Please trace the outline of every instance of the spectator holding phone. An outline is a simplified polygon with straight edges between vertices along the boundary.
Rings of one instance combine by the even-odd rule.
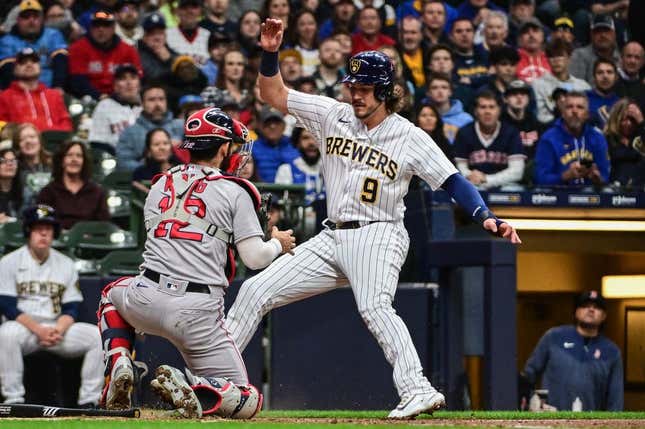
[[[609,181],[609,162],[607,142],[601,132],[587,123],[589,116],[589,103],[586,95],[581,92],[572,91],[566,94],[562,118],[557,120],[552,127],[545,132],[538,143],[535,161],[535,184],[540,185],[563,185],[578,186],[594,184],[600,185]]]

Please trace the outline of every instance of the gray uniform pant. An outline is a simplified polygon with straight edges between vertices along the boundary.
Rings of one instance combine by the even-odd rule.
[[[191,372],[199,376],[228,378],[236,384],[248,384],[248,377],[242,357],[224,325],[224,288],[211,286],[211,294],[189,292],[185,292],[185,285],[175,281],[169,282],[162,277],[158,284],[142,276],[131,278],[125,278],[108,291],[108,298],[123,318],[138,331],[166,338],[179,350]]]

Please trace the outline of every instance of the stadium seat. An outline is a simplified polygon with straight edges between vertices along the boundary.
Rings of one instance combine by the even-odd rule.
[[[42,136],[44,143],[45,149],[52,153],[56,153],[61,145],[66,141],[70,140],[73,136],[73,133],[64,131],[47,130],[42,132]]]
[[[139,275],[139,267],[143,260],[142,253],[138,250],[116,250],[109,253],[97,263],[97,271],[104,277],[135,275]]]
[[[107,189],[112,189],[126,192],[130,194],[132,186],[132,171],[113,171],[104,178],[102,185]]]
[[[104,148],[102,145],[95,142],[90,142],[90,150],[93,166],[93,178],[98,182],[102,182],[105,177],[114,171],[116,164],[116,157]]]
[[[129,231],[124,230],[111,222],[95,221],[83,221],[75,224],[65,236],[65,242],[74,257],[82,259],[99,259],[103,257],[113,250],[134,249],[137,247],[136,237]]]
[[[0,245],[3,246],[4,254],[6,254],[20,247],[26,243],[24,235],[21,221],[5,223],[0,229]],[[62,231],[60,237],[52,242],[52,247],[58,250],[64,250],[67,245],[64,237],[66,235],[65,231]]]

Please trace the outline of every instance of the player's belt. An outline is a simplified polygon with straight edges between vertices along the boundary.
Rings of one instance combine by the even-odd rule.
[[[332,230],[343,229],[357,229],[379,221],[359,221],[337,222],[333,222],[327,219],[324,223],[325,226]]]
[[[186,292],[190,292],[210,294],[210,288],[208,285],[194,282],[188,282],[186,289]],[[145,269],[142,275],[150,280],[158,283],[160,278],[161,274],[153,270],[149,269]]]

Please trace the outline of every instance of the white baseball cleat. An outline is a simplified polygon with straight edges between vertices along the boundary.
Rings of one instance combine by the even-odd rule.
[[[126,356],[122,354],[116,361],[111,371],[110,379],[106,394],[105,407],[109,410],[123,410],[132,408],[131,394],[134,383],[134,374],[131,360]]]
[[[427,413],[432,414],[432,412],[445,406],[445,399],[444,395],[437,391],[430,393],[424,393],[408,395],[404,396],[396,408],[389,413],[388,418],[393,419],[412,419],[422,413]]]
[[[164,401],[170,404],[185,418],[198,418],[202,417],[202,407],[196,395],[187,382],[183,373],[179,370],[168,365],[160,365],[156,371],[156,378],[151,381],[151,387]]]

